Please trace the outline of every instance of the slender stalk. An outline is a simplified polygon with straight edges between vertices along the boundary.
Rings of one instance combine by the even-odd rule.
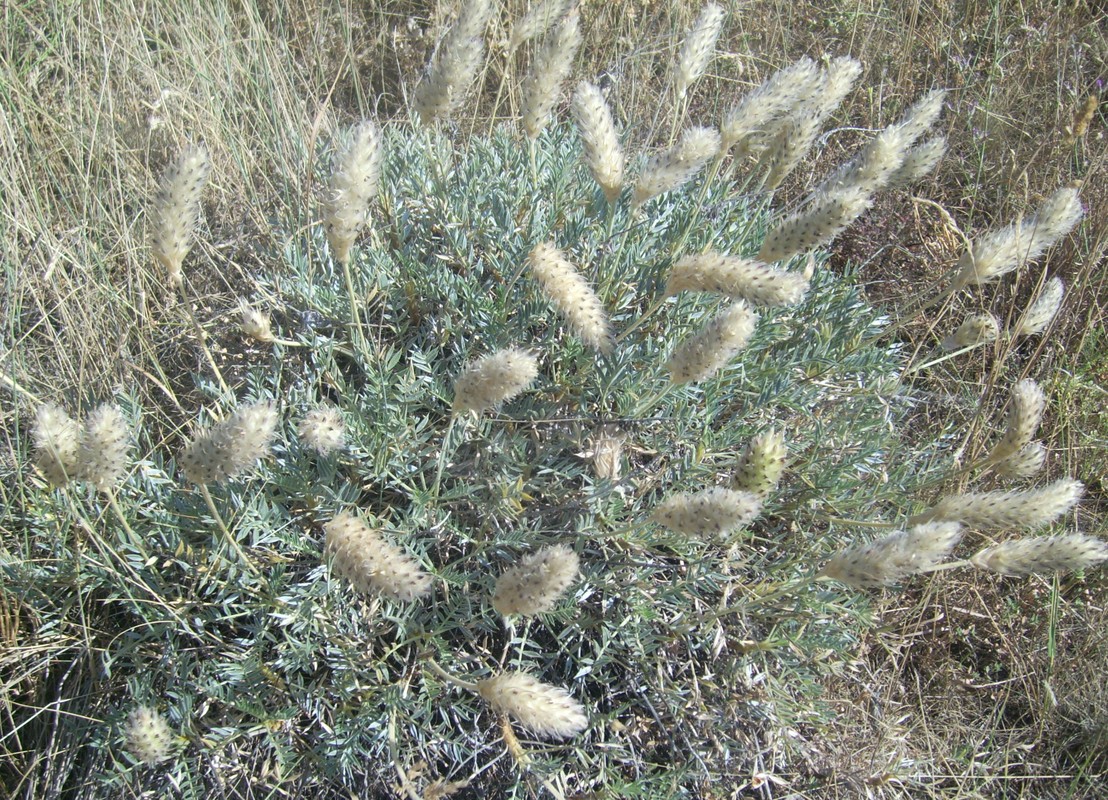
[[[350,315],[355,347],[364,355],[366,350],[362,329],[358,299],[355,291],[352,274],[349,263],[349,257],[342,262],[342,269],[350,306]]]
[[[198,484],[199,489],[219,529],[228,543],[237,554],[245,567],[257,575],[257,571],[245,552],[230,532],[218,511],[210,492],[206,484]]]
[[[458,420],[458,415],[452,415],[448,426],[444,434],[438,460],[436,475],[432,489],[432,497],[435,502],[439,499],[441,482],[444,473],[450,441],[452,435]]]
[[[446,671],[432,658],[429,657],[425,659],[425,663],[431,671],[444,680],[458,687],[474,693],[479,692],[476,684],[462,679]]]
[[[618,344],[647,321],[659,311],[669,298],[663,295],[656,300],[633,323],[616,337],[616,343]]]
[[[750,600],[735,605],[722,608],[701,617],[701,624],[714,622],[727,615],[741,613],[764,604],[821,580],[830,580],[820,574],[816,573],[811,575],[779,584],[770,591],[763,594],[757,594]]]
[[[196,332],[202,350],[223,392],[228,395],[232,393],[212,355],[206,341],[207,337],[194,312],[191,301],[187,297],[182,297],[182,305],[188,318]]]

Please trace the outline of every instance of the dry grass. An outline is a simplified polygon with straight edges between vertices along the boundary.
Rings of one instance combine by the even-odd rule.
[[[312,171],[338,128],[364,113],[401,114],[450,8],[400,1],[335,6],[308,0],[286,3],[84,3],[74,6],[17,0],[0,11],[0,252],[5,266],[0,298],[4,500],[18,492],[18,436],[38,398],[88,403],[134,385],[166,444],[177,442],[195,398],[191,375],[206,371],[200,349],[186,319],[149,263],[143,209],[168,158],[188,141],[204,141],[212,151],[214,183],[206,195],[202,243],[185,264],[188,284],[215,355],[230,374],[258,357],[232,331],[236,297],[254,292],[253,276],[275,268],[258,254],[277,249],[317,214],[322,175]],[[707,120],[775,68],[803,56],[854,54],[867,70],[842,115],[867,130],[888,124],[927,87],[950,88],[945,124],[951,154],[921,194],[934,203],[891,201],[865,218],[837,244],[837,258],[865,260],[863,273],[875,300],[895,300],[933,279],[956,258],[961,242],[939,207],[967,233],[1009,220],[1064,183],[1081,180],[1089,216],[1076,243],[1054,253],[1045,271],[1063,277],[1069,290],[1065,312],[1043,344],[1019,345],[1001,373],[982,358],[973,370],[943,372],[932,389],[942,397],[946,382],[971,381],[986,389],[1032,372],[1056,399],[1044,429],[1055,432],[1050,459],[1089,483],[1090,496],[1079,524],[1090,529],[1106,518],[1104,388],[1108,375],[1108,343],[1103,336],[1108,216],[1106,112],[1098,109],[1083,136],[1072,137],[1075,116],[1108,77],[1105,11],[1095,3],[751,1],[732,13],[709,75],[693,92],[690,119]],[[1108,717],[1105,579],[1020,584],[945,576],[880,608],[875,632],[826,689],[824,701],[839,710],[839,738],[812,742],[802,722],[795,731],[814,797],[1096,797],[1096,777],[1107,774]],[[700,8],[697,3],[632,0],[582,7],[586,43],[577,73],[609,83],[622,121],[647,120],[666,79],[665,64]],[[76,646],[61,633],[41,633],[17,600],[0,592],[0,675],[9,707],[67,676],[8,672],[3,652],[22,640],[44,647]],[[515,97],[496,99],[501,73],[521,75],[525,54],[506,70],[504,46],[494,46],[480,105],[460,127],[483,128],[490,110],[515,108]],[[1009,319],[1044,276],[1039,270],[989,296],[982,309]],[[769,764],[749,782],[748,796],[783,796],[791,776]],[[828,133],[817,172],[838,161],[861,137],[853,127]],[[942,333],[917,324],[905,331],[910,346],[928,347]],[[20,791],[19,775],[0,773],[13,797]],[[640,122],[631,135],[641,143],[652,127]],[[508,0],[513,17],[525,5]]]

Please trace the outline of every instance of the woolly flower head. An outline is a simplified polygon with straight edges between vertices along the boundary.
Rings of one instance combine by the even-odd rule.
[[[574,334],[587,345],[603,353],[611,352],[613,337],[608,316],[601,301],[587,281],[565,257],[563,253],[552,245],[544,243],[536,246],[529,255],[528,263],[531,273],[540,285],[545,296],[559,311],[566,320]]]
[[[182,452],[179,461],[187,478],[196,484],[210,484],[233,478],[247,471],[267,453],[275,433],[278,417],[275,406],[268,401],[238,407],[228,419],[198,433]]]
[[[892,188],[906,186],[915,183],[933,171],[947,152],[947,141],[945,137],[939,136],[925,141],[912,147],[904,155],[904,159],[900,166],[889,176],[887,187]]]
[[[884,538],[845,550],[825,565],[821,574],[856,588],[867,588],[896,585],[906,578],[934,567],[947,558],[962,536],[962,526],[954,521],[916,525],[906,531],[898,531]]]
[[[721,537],[745,527],[757,517],[762,507],[762,498],[753,492],[721,488],[712,488],[695,493],[685,493],[670,496],[655,508],[651,516],[653,521],[675,532],[690,536],[714,535]]]
[[[688,89],[706,70],[720,33],[725,15],[724,8],[714,3],[709,3],[702,10],[685,39],[675,64],[673,79],[675,93],[678,98],[684,98]]]
[[[615,203],[623,187],[625,160],[610,110],[600,89],[591,83],[582,82],[577,85],[570,109],[579,131],[587,164],[596,182],[602,189],[609,203]]]
[[[427,74],[415,90],[414,104],[423,124],[429,124],[438,119],[449,117],[463,102],[479,71],[484,55],[484,31],[492,12],[491,0],[469,0],[463,4],[458,19],[439,45]]]
[[[302,442],[322,455],[328,455],[339,450],[344,446],[345,434],[345,426],[341,412],[333,405],[327,404],[313,409],[307,413],[298,425],[298,434]]]
[[[959,273],[955,281],[955,288],[992,282],[1036,259],[1072,229],[1084,215],[1077,189],[1064,187],[1048,198],[1031,218],[1019,221],[1002,229],[985,234],[975,240],[959,262]]]
[[[967,316],[957,329],[951,334],[944,338],[941,343],[944,350],[951,351],[977,347],[995,341],[999,336],[999,324],[994,316],[988,313],[980,313]]]
[[[165,269],[172,288],[180,288],[183,283],[182,264],[192,244],[192,239],[199,220],[201,197],[209,175],[210,161],[207,149],[199,144],[184,148],[177,160],[165,170],[151,210],[151,248],[156,261]]]
[[[524,15],[512,25],[509,43],[509,51],[515,51],[521,45],[532,39],[542,35],[558,20],[562,18],[571,8],[573,0],[540,0],[534,3]]]
[[[512,348],[497,351],[468,364],[455,380],[454,391],[453,413],[460,414],[471,411],[479,414],[496,407],[526,390],[538,377],[538,362],[536,357],[524,350]]]
[[[360,517],[344,512],[336,516],[324,526],[326,538],[325,551],[330,557],[334,572],[347,580],[360,592],[378,594],[397,601],[410,602],[428,593],[432,585],[432,579],[411,556],[384,540],[379,532],[369,527]]]
[[[721,368],[737,353],[745,347],[754,331],[758,318],[744,301],[735,302],[710,321],[700,332],[678,346],[671,355],[667,364],[672,383],[676,385],[703,380],[711,376]]]
[[[684,291],[715,292],[732,298],[745,300],[755,305],[772,306],[792,305],[801,301],[809,288],[809,280],[803,274],[773,268],[753,260],[707,252],[702,254],[682,257],[673,267],[668,277],[665,291],[668,297]]]
[[[631,207],[637,208],[647,201],[659,195],[676,189],[688,182],[720,149],[721,141],[719,133],[715,129],[704,127],[693,127],[684,131],[679,141],[671,148],[651,158],[644,167],[634,188]]]
[[[982,549],[971,558],[971,563],[979,568],[1009,576],[1018,576],[1086,569],[1108,561],[1108,543],[1094,537],[1082,534],[1066,534],[1058,536],[1018,539]]]
[[[39,407],[36,413],[33,434],[36,451],[36,463],[53,485],[62,487],[77,475],[81,430],[81,426],[66,413],[64,409],[55,404],[49,403]]]
[[[745,450],[732,479],[732,488],[753,493],[760,497],[765,497],[776,488],[784,470],[787,453],[783,434],[772,429],[753,438]]]
[[[615,481],[619,479],[622,465],[622,450],[627,437],[618,426],[609,424],[598,427],[589,438],[587,450],[579,455],[591,461],[595,477],[600,480],[608,480]]]
[[[138,706],[129,714],[125,728],[126,744],[127,750],[139,761],[145,764],[155,764],[164,760],[171,754],[174,736],[167,722],[154,708],[147,706]]]
[[[324,216],[328,241],[335,260],[343,264],[349,262],[351,248],[357,236],[368,220],[370,202],[377,192],[380,177],[382,157],[381,135],[378,126],[372,120],[364,120],[349,128],[335,154],[325,203]]]
[[[497,612],[503,615],[533,615],[550,611],[558,599],[577,578],[579,571],[579,558],[571,548],[565,545],[554,545],[525,556],[515,565],[504,571],[498,580],[493,595],[493,605]]]
[[[583,706],[563,689],[546,684],[523,672],[509,672],[478,682],[477,687],[479,693],[497,713],[505,714],[536,735],[544,737],[563,739],[579,734],[588,726],[588,720]]]
[[[109,404],[101,404],[87,418],[81,434],[78,463],[78,478],[90,484],[100,491],[110,491],[122,478],[126,472],[131,439],[131,435],[123,415],[117,407]]]
[[[582,41],[578,13],[569,13],[546,39],[535,57],[531,73],[523,84],[522,119],[523,128],[530,139],[536,139],[548,123],[562,84],[569,75],[574,57]]]
[[[765,263],[777,262],[829,242],[859,216],[870,207],[872,200],[870,193],[862,187],[854,186],[843,190],[820,193],[811,198],[804,207],[775,224],[765,238],[757,259]]]
[[[805,103],[819,85],[821,78],[819,67],[810,58],[804,57],[797,62],[776,72],[724,114],[721,124],[721,148],[727,152],[737,145],[747,146],[749,140],[763,132],[768,125]]]
[[[1057,314],[1061,307],[1065,292],[1063,283],[1059,277],[1052,277],[1046,284],[1043,289],[1026,310],[1016,327],[1015,334],[1019,336],[1027,336],[1042,333],[1048,326]]]
[[[1026,445],[1013,455],[998,463],[994,468],[995,473],[1002,477],[1014,479],[1025,479],[1033,476],[1042,470],[1045,465],[1047,454],[1045,446],[1041,442],[1035,441]]]
[[[913,518],[915,522],[938,520],[958,521],[970,527],[981,529],[1027,529],[1052,523],[1072,508],[1083,494],[1084,486],[1080,481],[1065,478],[1036,489],[1017,491],[1000,491],[954,495],[942,499],[938,504]]]
[[[240,315],[240,327],[243,334],[249,338],[261,343],[271,343],[275,340],[269,316],[246,301],[240,299],[238,307]]]
[[[1044,412],[1046,401],[1045,395],[1035,380],[1025,379],[1018,382],[1013,389],[1009,401],[1005,433],[990,453],[988,459],[992,463],[1001,462],[1014,456],[1030,443],[1038,429]]]

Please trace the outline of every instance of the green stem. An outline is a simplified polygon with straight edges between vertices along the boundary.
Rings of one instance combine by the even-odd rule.
[[[669,296],[664,295],[659,298],[649,307],[627,328],[616,337],[616,343],[619,344],[628,336],[651,318],[655,314],[656,314],[669,298]]]
[[[817,573],[808,576],[779,584],[770,591],[763,594],[756,594],[751,600],[732,606],[722,608],[701,617],[701,624],[714,622],[727,615],[741,613],[765,604],[773,600],[821,580],[831,580]]]
[[[242,562],[252,573],[257,574],[257,570],[239,544],[234,538],[227,527],[218,511],[206,483],[197,485],[217,526],[228,543],[237,554]]]
[[[461,679],[445,670],[432,658],[429,657],[425,659],[425,663],[432,672],[447,682],[466,690],[474,693],[478,692],[477,684]]]
[[[355,290],[349,262],[350,260],[348,256],[342,263],[342,269],[350,306],[350,318],[353,334],[352,339],[357,350],[365,355],[365,345],[361,323],[358,299]]]
[[[185,312],[197,335],[202,350],[222,390],[226,394],[231,395],[232,393],[221,372],[207,344],[206,334],[195,315],[191,302],[187,297],[182,297],[182,302]]]
[[[440,494],[441,480],[443,476],[449,449],[450,440],[458,420],[458,415],[452,415],[448,426],[444,434],[438,460],[436,475],[432,489],[432,498],[437,504]]]

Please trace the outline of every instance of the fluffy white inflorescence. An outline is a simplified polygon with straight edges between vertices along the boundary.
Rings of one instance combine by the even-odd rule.
[[[563,253],[551,244],[541,243],[534,248],[527,259],[531,273],[540,285],[544,294],[566,320],[574,334],[585,344],[602,353],[610,353],[614,340],[608,316],[601,301],[587,281],[565,257]]]
[[[1041,292],[1029,306],[1017,325],[1014,333],[1019,336],[1027,336],[1042,333],[1056,316],[1061,306],[1064,296],[1064,283],[1057,277],[1052,277],[1046,284]]]
[[[455,381],[454,392],[453,413],[459,414],[471,411],[479,414],[496,407],[526,390],[538,377],[538,363],[536,357],[526,351],[515,348],[500,350],[467,364]]]
[[[757,260],[767,263],[777,262],[829,242],[859,216],[871,206],[871,195],[863,188],[855,186],[843,190],[820,194],[812,198],[806,207],[786,217],[769,231],[757,256]]]
[[[533,615],[550,611],[560,597],[577,578],[579,571],[579,558],[571,548],[565,545],[553,545],[523,557],[516,565],[505,570],[497,581],[492,601],[497,612],[504,615]]]
[[[587,727],[588,720],[583,706],[563,689],[546,684],[525,673],[519,672],[508,672],[477,683],[478,692],[496,712],[506,714],[528,730],[539,736],[562,739],[577,735]]]
[[[720,150],[720,138],[718,132],[711,128],[703,127],[694,127],[685,130],[680,139],[673,147],[651,158],[645,166],[634,188],[631,207],[637,208],[647,201],[664,193],[675,190],[690,180]]]
[[[1047,199],[1033,216],[977,238],[959,262],[960,271],[955,281],[955,289],[992,282],[1036,259],[1078,224],[1084,213],[1077,190],[1072,188],[1063,188]]]
[[[328,455],[342,449],[345,439],[345,426],[341,412],[335,406],[327,404],[313,409],[307,413],[298,425],[298,434],[302,442],[322,455]]]
[[[159,190],[154,200],[151,216],[151,248],[156,261],[166,270],[170,284],[174,289],[183,286],[182,263],[192,245],[192,239],[199,220],[201,197],[209,175],[210,163],[208,152],[203,146],[193,145],[182,151],[176,161],[168,167],[162,177]]]
[[[545,40],[533,63],[531,73],[523,84],[522,119],[523,127],[529,138],[536,139],[548,123],[562,84],[570,74],[574,57],[582,41],[578,13],[569,13]]]
[[[726,153],[738,144],[748,149],[751,140],[764,134],[768,126],[791,113],[808,100],[816,90],[822,80],[819,68],[811,59],[805,57],[796,63],[778,71],[745,96],[723,116],[720,127],[722,148]],[[762,142],[753,149],[760,149],[766,145]]]
[[[240,314],[240,327],[244,335],[261,343],[272,343],[276,338],[273,333],[269,316],[244,300],[240,300],[238,306]]]
[[[618,198],[623,185],[625,160],[610,110],[600,89],[589,82],[580,82],[577,87],[572,101],[571,110],[581,138],[586,162],[594,178],[603,191],[609,203],[614,203]]]
[[[350,250],[358,234],[368,221],[371,201],[378,191],[382,161],[382,139],[378,126],[372,120],[363,120],[350,128],[335,154],[324,209],[326,232],[333,256],[341,264],[349,262]]]
[[[81,426],[67,414],[65,410],[56,404],[49,403],[41,406],[37,409],[33,431],[36,453],[36,463],[53,485],[62,487],[77,475],[81,432]]]
[[[411,556],[383,539],[380,534],[355,515],[345,512],[337,515],[324,526],[326,536],[325,553],[331,557],[332,567],[336,574],[347,580],[360,592],[378,594],[397,601],[410,602],[428,593],[432,585],[432,579]]]
[[[762,509],[762,497],[753,492],[721,488],[713,488],[694,493],[684,493],[670,496],[655,508],[651,516],[653,521],[675,532],[690,536],[716,535],[721,537],[746,526],[756,518]]]
[[[722,7],[710,2],[702,10],[686,38],[676,61],[673,78],[675,93],[678,98],[684,98],[690,86],[703,75],[710,60],[722,28],[725,12]]]
[[[999,491],[956,495],[944,498],[934,507],[913,518],[914,523],[936,520],[959,521],[969,527],[984,529],[1027,529],[1052,523],[1074,506],[1083,494],[1084,487],[1081,482],[1066,478],[1036,489],[1017,491]]]
[[[198,433],[180,454],[179,462],[188,480],[198,484],[210,484],[233,478],[245,472],[267,454],[276,430],[278,418],[275,406],[270,402],[264,401],[240,407],[226,420]]]
[[[943,339],[941,344],[944,350],[951,351],[980,346],[995,341],[999,336],[999,324],[995,317],[987,312],[968,315],[954,332]]]
[[[118,484],[126,472],[131,440],[131,435],[123,415],[117,407],[109,404],[101,404],[86,419],[80,437],[77,478],[90,484],[100,491],[109,491]]]
[[[971,563],[980,568],[1005,575],[1018,576],[1086,569],[1108,561],[1108,543],[1094,537],[1082,534],[1066,534],[1057,536],[1015,540],[982,549],[971,558]]]
[[[439,45],[428,72],[415,91],[414,104],[423,124],[429,124],[438,119],[449,117],[463,102],[479,71],[484,54],[484,32],[492,12],[490,0],[469,0],[463,7],[456,22]]]
[[[962,526],[955,522],[940,522],[917,525],[906,531],[898,531],[877,541],[847,549],[833,558],[822,570],[821,574],[857,588],[871,588],[898,584],[906,578],[934,567],[947,558],[962,536]]]
[[[753,260],[707,252],[702,254],[682,257],[673,267],[668,277],[665,291],[668,297],[684,291],[714,292],[757,305],[770,306],[792,305],[801,301],[809,288],[809,280],[803,274],[773,268]]]
[[[147,706],[139,706],[129,714],[125,730],[127,750],[139,761],[145,764],[153,764],[163,761],[170,755],[173,745],[173,733],[165,719],[154,708]]]
[[[783,434],[771,429],[754,437],[746,448],[732,477],[731,488],[752,493],[763,498],[769,495],[777,486],[784,470],[787,453]]]
[[[1045,394],[1034,380],[1025,379],[1018,382],[1013,389],[1009,401],[1005,433],[990,453],[988,459],[990,463],[1001,462],[1013,457],[1030,444],[1040,425],[1046,404]]]
[[[910,185],[918,181],[935,169],[947,151],[947,141],[945,137],[938,136],[916,145],[906,152],[901,166],[890,175],[887,186],[890,188]]]
[[[616,424],[606,424],[597,428],[589,438],[587,451],[579,455],[590,460],[592,464],[595,477],[601,480],[619,480],[622,466],[622,450],[627,437]]]
[[[732,357],[745,347],[754,331],[758,316],[741,300],[734,303],[715,317],[697,334],[677,347],[668,360],[667,366],[673,384],[677,385],[702,380],[712,375],[725,365]]]
[[[1023,479],[1031,477],[1041,471],[1045,465],[1047,454],[1045,446],[1040,442],[1034,441],[1021,448],[1018,452],[997,464],[994,470],[999,476],[1015,479]]]
[[[568,13],[574,0],[541,0],[531,7],[512,27],[509,43],[509,51],[515,51],[521,45],[532,39],[542,35],[558,20]]]

